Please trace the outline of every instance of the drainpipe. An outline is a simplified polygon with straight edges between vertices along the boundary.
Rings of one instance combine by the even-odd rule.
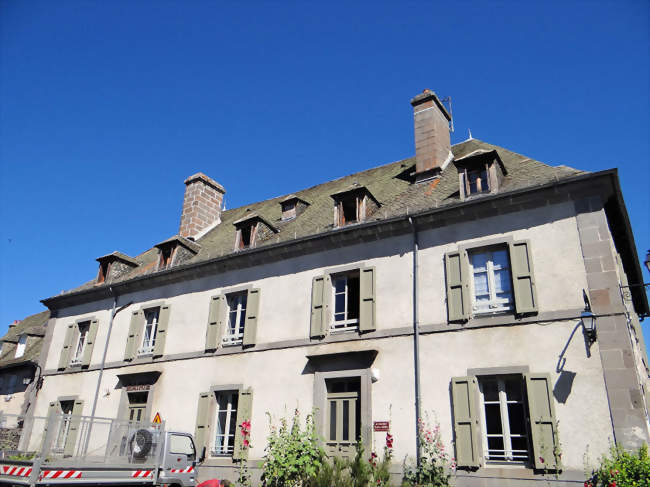
[[[414,222],[410,216],[408,219],[411,225],[413,234],[413,318],[414,340],[413,346],[414,348],[414,370],[415,392],[416,440],[416,456],[417,466],[420,467],[421,463],[421,453],[419,439],[419,426],[421,418],[420,405],[420,369],[419,346],[418,290],[418,250],[419,246],[418,241],[418,233]]]

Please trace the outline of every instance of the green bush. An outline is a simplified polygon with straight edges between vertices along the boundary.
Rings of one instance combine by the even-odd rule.
[[[585,487],[650,487],[650,459],[647,445],[643,445],[637,452],[629,452],[618,446],[611,446],[609,456],[605,455],[601,458],[599,467],[590,474],[584,484]]]
[[[273,424],[269,414],[270,432],[263,462],[261,466],[263,471],[262,476],[263,485],[270,487],[306,485],[310,480],[315,478],[325,463],[325,453],[321,446],[315,427],[312,413],[306,416],[303,429],[301,425],[300,412],[296,409],[290,424],[286,418],[281,418],[279,427]]]

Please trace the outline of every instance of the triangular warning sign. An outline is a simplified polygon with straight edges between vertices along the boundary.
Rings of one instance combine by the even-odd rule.
[[[160,424],[161,422],[161,417],[159,413],[156,413],[155,418],[154,416],[153,423],[156,424]]]

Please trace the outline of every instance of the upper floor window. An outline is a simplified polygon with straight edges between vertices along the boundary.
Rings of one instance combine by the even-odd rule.
[[[530,448],[528,426],[528,410],[524,395],[524,383],[521,375],[507,375],[505,376],[486,376],[478,378],[482,409],[482,434],[483,447],[488,462],[527,463],[530,458]]]
[[[248,293],[244,292],[227,295],[228,316],[227,321],[227,325],[221,342],[225,345],[239,345],[243,343],[244,331],[245,324]]]
[[[23,357],[25,350],[28,336],[24,334],[19,337],[19,340],[16,347],[15,354],[15,358]]]
[[[214,442],[210,453],[214,456],[228,456],[233,454],[234,450],[235,436],[237,433],[237,414],[239,394],[235,389],[231,391],[222,391],[216,392],[216,406],[215,429]]]
[[[338,274],[332,276],[332,282],[334,302],[334,311],[331,326],[331,331],[338,331],[357,330],[359,322],[360,290],[359,271],[354,272]]]
[[[358,196],[351,195],[345,198],[341,198],[337,205],[338,215],[338,226],[343,226],[347,224],[359,222],[360,218],[360,207],[362,202]]]
[[[138,350],[138,355],[142,356],[145,355],[151,355],[154,351],[158,327],[160,308],[156,307],[144,310],[144,317],[145,321],[142,335],[143,335],[141,346]]]
[[[472,251],[469,253],[470,263],[473,280],[473,312],[478,313],[488,313],[510,311],[513,306],[513,298],[511,286],[511,275],[507,248],[495,248]]]
[[[71,360],[70,365],[77,365],[82,363],[84,351],[90,326],[90,321],[86,321],[78,324],[78,329],[77,340],[76,345],[73,350],[73,356]]]
[[[508,241],[501,245],[496,245],[491,242],[490,246],[456,250],[445,254],[445,271],[448,318],[450,322],[464,322],[475,316],[512,311],[517,315],[526,315],[538,313],[538,306],[533,266],[533,257],[530,240]]]
[[[498,191],[503,182],[504,178],[507,174],[507,170],[496,151],[485,151],[479,150],[454,161],[459,174],[460,194],[460,199],[465,199],[472,196],[487,193],[494,193]]]

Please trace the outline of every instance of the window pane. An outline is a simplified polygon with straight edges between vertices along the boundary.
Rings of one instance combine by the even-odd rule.
[[[485,404],[486,420],[487,434],[502,434],[502,428],[500,412],[500,408],[499,404]]]
[[[485,271],[488,258],[488,255],[485,253],[471,253],[472,266],[475,271]]]
[[[358,276],[351,276],[348,280],[348,319],[358,319],[359,315],[360,287],[359,289],[360,282]]]
[[[525,414],[524,416],[523,404],[514,403],[512,404],[508,404],[508,410],[510,429],[511,434],[521,435],[525,435],[526,433]]]
[[[334,401],[330,401],[330,432],[329,439],[332,441],[336,440],[336,402]]]
[[[335,313],[339,314],[340,312],[342,315],[340,319],[344,319],[343,313],[345,312],[345,294],[336,294],[335,299]],[[339,319],[338,317],[337,320]]]
[[[488,441],[489,458],[503,458],[504,454],[503,450],[504,450],[503,437],[488,437],[487,441]]]
[[[487,273],[475,273],[474,276],[475,294],[477,302],[478,301],[485,297],[489,297]]]
[[[495,288],[495,292],[498,294],[510,294],[510,274],[508,270],[498,270],[494,272]]]
[[[528,458],[528,449],[527,438],[523,437],[515,437],[511,439],[512,446],[514,457],[521,457],[517,459],[525,459],[523,457]]]
[[[486,381],[481,381],[481,385],[484,398],[485,401],[499,401],[498,392],[498,385],[497,381],[491,380],[484,380]]]
[[[505,384],[506,392],[508,401],[522,401],[522,385],[521,380],[516,379],[512,378],[513,379],[506,379]]]
[[[338,277],[334,279],[334,284],[335,292],[338,293],[344,293],[345,291],[346,283],[347,279],[344,277]]]
[[[509,267],[508,262],[508,257],[507,252],[504,248],[503,250],[496,250],[492,252],[492,257],[493,263],[495,267],[504,268]]]
[[[349,441],[349,401],[343,401],[343,412],[342,417],[343,425],[342,441]]]

